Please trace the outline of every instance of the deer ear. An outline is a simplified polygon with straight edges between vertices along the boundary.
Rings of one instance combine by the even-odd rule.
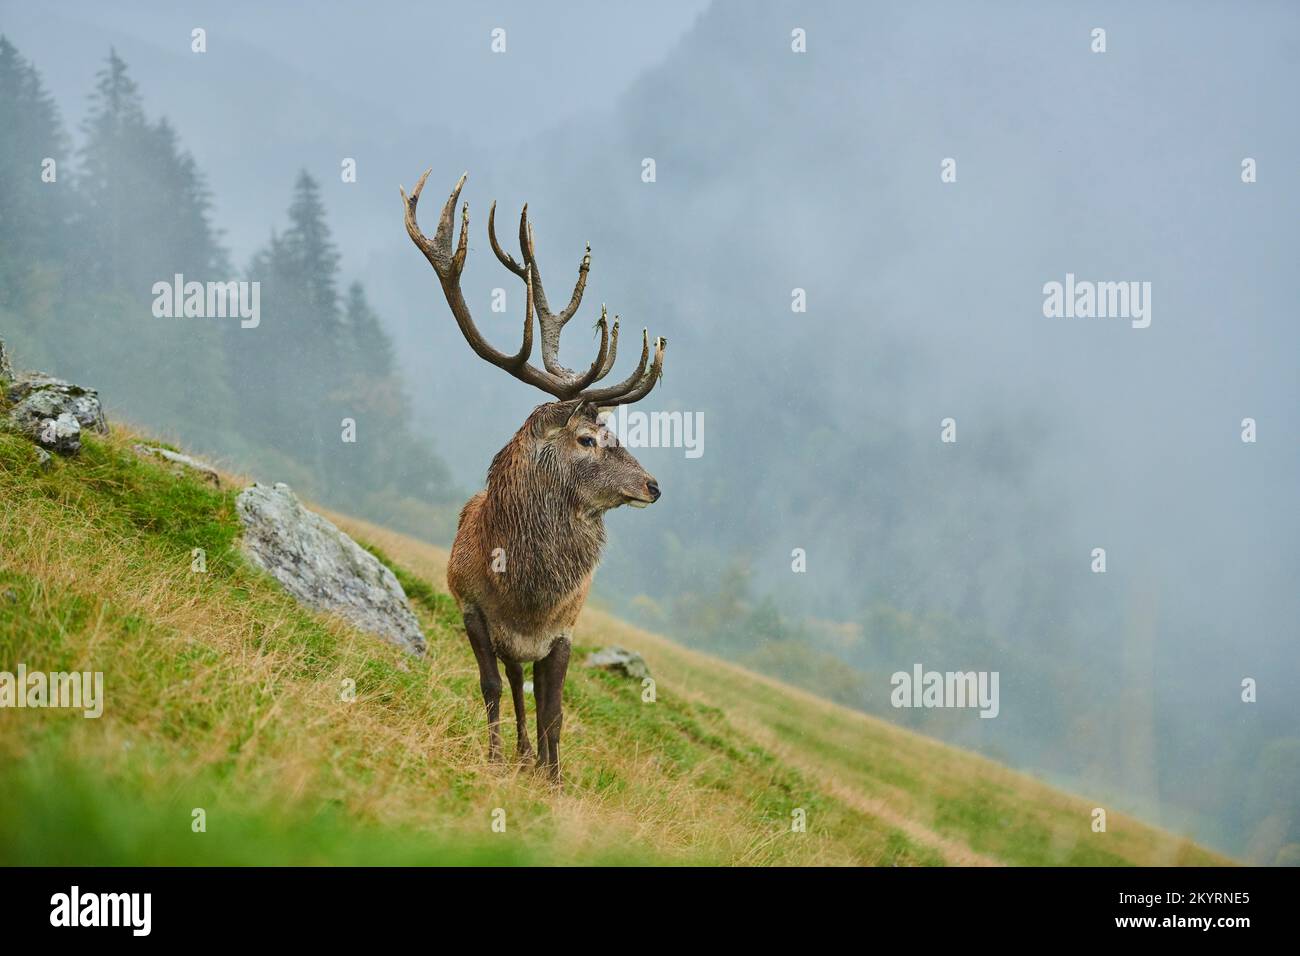
[[[533,437],[551,439],[566,427],[572,410],[566,407],[563,403],[554,402],[538,407],[532,420],[531,431]]]
[[[585,401],[578,401],[574,406],[566,421],[566,427],[572,424],[575,420],[583,418],[589,418],[594,420],[596,410],[594,405]]]

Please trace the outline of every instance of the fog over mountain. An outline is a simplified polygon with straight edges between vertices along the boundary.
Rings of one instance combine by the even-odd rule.
[[[562,361],[581,368],[595,352],[591,329],[603,301],[624,320],[622,379],[643,326],[669,340],[664,381],[639,409],[703,415],[703,455],[663,447],[635,451],[665,491],[653,510],[614,513],[596,597],[616,612],[842,701],[982,751],[1261,863],[1300,843],[1300,722],[1297,709],[1300,541],[1300,329],[1294,319],[1297,122],[1299,10],[1290,4],[815,4],[700,2],[643,5],[498,3],[491,10],[387,3],[274,8],[242,1],[198,12],[149,4],[3,4],[0,30],[38,70],[74,134],[111,45],[130,68],[150,116],[167,116],[212,191],[212,219],[239,275],[256,280],[255,255],[279,229],[300,168],[316,179],[345,280],[360,279],[404,373],[412,430],[428,437],[457,492],[479,488],[490,459],[542,397],[474,357],[456,329],[430,268],[404,233],[397,191],[432,166],[420,213],[429,234],[448,191],[466,169],[471,241],[463,287],[480,328],[502,350],[516,349],[523,296],[487,245],[487,208],[498,200],[498,233],[512,249],[519,207],[527,201],[552,304],[566,299],[587,241],[593,264],[583,308],[565,333]],[[891,673],[924,668],[1000,672],[999,717],[891,708]],[[1134,282],[1149,290],[1146,318],[1046,317],[1045,284]],[[190,53],[192,27],[207,29],[208,53]],[[496,27],[508,31],[505,54],[489,48]],[[357,182],[340,180],[344,159],[356,159]],[[1258,682],[1258,701],[1242,703],[1245,678]],[[506,289],[505,314],[491,311],[494,288]],[[1243,159],[1256,161],[1258,181],[1242,182]],[[806,31],[807,53],[791,50],[794,29]],[[1106,29],[1106,52],[1092,52],[1095,27]],[[1256,420],[1257,441],[1242,442],[1245,418]],[[792,572],[793,550],[806,552],[806,572]]]

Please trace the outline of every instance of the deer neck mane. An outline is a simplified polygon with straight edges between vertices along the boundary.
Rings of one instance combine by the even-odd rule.
[[[576,489],[557,466],[552,454],[532,429],[532,418],[495,457],[488,473],[484,518],[485,545],[504,548],[510,580],[518,585],[517,593],[541,604],[562,597],[581,585],[598,564],[605,539],[603,513],[582,509]]]

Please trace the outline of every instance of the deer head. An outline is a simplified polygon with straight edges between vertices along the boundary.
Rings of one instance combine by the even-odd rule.
[[[549,403],[536,408],[510,446],[498,456],[489,472],[488,487],[509,487],[515,475],[526,475],[532,487],[529,497],[533,502],[567,503],[580,514],[595,515],[625,504],[643,508],[660,498],[660,487],[606,426],[596,406],[584,401]]]
[[[619,321],[616,315],[611,326],[604,306],[596,325],[601,339],[595,359],[585,371],[577,372],[561,365],[558,358],[560,333],[579,308],[590,268],[591,252],[588,246],[580,264],[576,284],[568,305],[559,314],[551,312],[536,260],[532,229],[525,204],[520,218],[519,235],[522,263],[500,247],[495,231],[495,201],[488,215],[488,233],[491,247],[504,267],[522,280],[526,289],[522,345],[512,356],[499,351],[482,338],[459,286],[467,255],[468,203],[462,206],[460,235],[454,251],[452,246],[454,210],[467,177],[461,177],[443,207],[432,239],[421,231],[416,215],[419,198],[430,171],[424,173],[409,197],[402,188],[407,233],[433,267],[458,326],[476,355],[558,400],[538,407],[508,446],[497,457],[489,473],[489,489],[517,486],[525,473],[531,485],[543,485],[582,512],[597,514],[625,503],[643,507],[660,497],[658,485],[601,421],[600,410],[637,401],[649,393],[661,376],[666,339],[656,338],[652,359],[648,332],[644,329],[640,361],[629,377],[614,386],[596,387],[614,368],[619,338]],[[540,327],[542,368],[531,364],[534,312]],[[543,492],[536,486],[529,496],[536,502]]]

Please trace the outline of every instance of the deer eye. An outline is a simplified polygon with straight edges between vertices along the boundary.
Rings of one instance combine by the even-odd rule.
[[[590,435],[583,435],[578,440],[581,445],[588,447],[594,447],[597,443],[595,437]]]

